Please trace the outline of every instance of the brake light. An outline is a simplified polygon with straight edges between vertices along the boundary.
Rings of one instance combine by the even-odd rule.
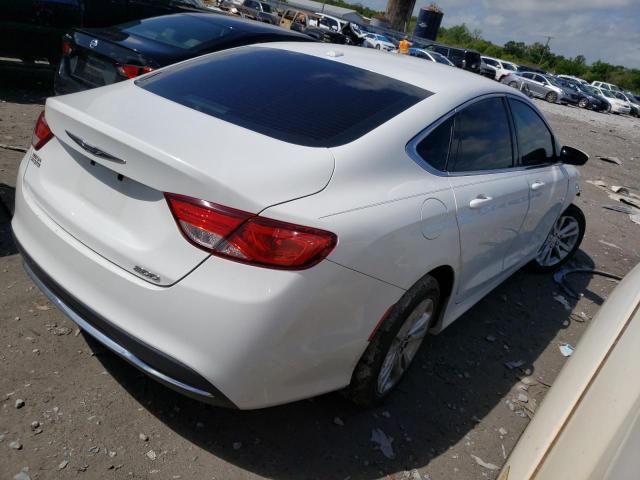
[[[35,126],[32,136],[32,140],[31,143],[34,149],[38,150],[44,146],[53,136],[53,134],[48,125],[45,117],[45,113],[43,110],[38,117]]]
[[[119,65],[117,68],[120,73],[129,79],[131,79],[143,74],[148,73],[154,70],[153,68],[145,66],[129,65]]]
[[[67,40],[63,40],[62,43],[62,51],[63,55],[67,56],[72,52],[73,48],[71,42]]]
[[[181,232],[190,243],[214,255],[249,264],[280,269],[304,269],[315,265],[329,254],[337,243],[336,235],[327,231],[288,223],[262,217],[249,213],[186,196],[166,193],[165,197]]]

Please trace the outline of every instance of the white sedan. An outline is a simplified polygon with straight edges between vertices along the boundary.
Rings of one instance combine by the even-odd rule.
[[[363,46],[367,48],[372,48],[380,50],[389,52],[393,51],[397,48],[393,42],[385,36],[380,34],[370,33],[364,34]]]
[[[310,43],[280,43],[242,47],[199,57],[128,81],[76,94],[48,99],[18,173],[13,230],[28,272],[40,289],[83,330],[155,379],[179,391],[213,404],[248,409],[270,406],[341,389],[362,406],[381,402],[401,380],[428,332],[439,332],[526,263],[544,271],[563,265],[579,247],[585,229],[584,215],[571,203],[579,190],[577,169],[568,164],[583,164],[589,157],[571,147],[561,147],[542,114],[526,97],[506,86],[430,62],[407,62],[403,56],[382,56],[368,49]]]

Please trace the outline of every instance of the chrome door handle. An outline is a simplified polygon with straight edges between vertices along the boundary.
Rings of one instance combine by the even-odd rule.
[[[530,185],[531,190],[538,190],[544,186],[546,182],[536,181]]]
[[[481,194],[469,202],[469,207],[473,209],[479,208],[483,205],[493,200],[493,198],[489,196],[482,194]]]

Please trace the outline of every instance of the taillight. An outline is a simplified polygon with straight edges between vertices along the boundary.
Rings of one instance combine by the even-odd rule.
[[[43,110],[38,117],[32,136],[32,139],[31,143],[34,149],[38,150],[44,146],[53,136],[53,134],[50,129],[47,123],[45,116],[45,112]]]
[[[120,73],[129,79],[131,79],[143,74],[148,73],[154,70],[153,68],[145,66],[146,67],[134,65],[119,65],[117,68]]]
[[[304,269],[315,265],[332,251],[338,241],[336,235],[327,231],[288,223],[262,217],[246,212],[222,206],[205,201],[180,195],[166,193],[165,196],[179,228],[187,240],[195,246],[218,256],[245,263],[272,268],[287,269]]]
[[[62,41],[62,51],[63,55],[67,56],[71,53],[73,49],[72,45],[70,41],[65,39],[65,40]]]

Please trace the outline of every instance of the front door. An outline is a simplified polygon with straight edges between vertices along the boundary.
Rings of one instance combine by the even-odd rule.
[[[552,133],[544,121],[536,111],[523,102],[510,97],[509,102],[515,129],[521,166],[526,168],[530,202],[529,210],[525,219],[519,239],[505,260],[505,269],[525,259],[530,259],[537,251],[548,235],[555,221],[562,212],[568,188],[568,177],[562,165],[556,162],[556,158]]]
[[[450,177],[450,183],[455,196],[461,248],[460,278],[455,301],[460,302],[486,288],[503,270],[503,259],[517,240],[528,209],[529,196],[526,170],[515,169],[513,138],[504,98],[496,96],[483,99],[469,105],[456,114],[454,140],[452,148],[453,159],[447,167]]]

